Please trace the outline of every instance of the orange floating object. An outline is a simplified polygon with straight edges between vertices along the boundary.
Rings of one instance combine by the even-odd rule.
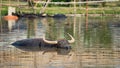
[[[4,19],[7,20],[17,20],[19,18],[17,16],[9,15],[8,16],[4,16]]]

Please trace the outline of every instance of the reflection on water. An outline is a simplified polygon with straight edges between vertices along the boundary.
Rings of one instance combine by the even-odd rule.
[[[104,16],[100,17],[90,17],[86,18],[83,16],[79,17],[68,17],[65,19],[42,18],[30,19],[26,18],[22,18],[15,22],[13,21],[11,22],[10,20],[9,22],[5,21],[4,20],[0,21],[0,68],[120,68],[120,22],[119,18],[115,17],[108,17]],[[45,35],[47,39],[52,40],[60,39],[63,38],[70,39],[67,33],[69,33],[74,36],[76,40],[74,44],[71,44],[72,48],[72,50],[70,54],[66,55],[57,55],[57,53],[55,52],[48,52],[44,54],[43,55],[41,51],[39,52],[33,52],[23,51],[12,46],[12,45],[9,44],[18,40],[29,38],[41,38]]]
[[[84,30],[84,26],[83,29],[82,28],[84,35],[84,42],[85,46],[89,47],[93,47],[97,45],[96,44],[100,45],[97,47],[105,47],[103,48],[108,47],[106,48],[111,47],[112,43],[112,35],[110,27],[106,26],[109,25],[105,23],[107,22],[99,22],[97,23],[89,23],[87,30]]]

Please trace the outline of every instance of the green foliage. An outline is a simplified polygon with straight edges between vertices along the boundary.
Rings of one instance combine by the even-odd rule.
[[[102,5],[104,8],[106,6],[106,2],[103,2]]]
[[[72,0],[51,0],[54,2],[70,2]]]
[[[71,2],[71,0],[52,0],[52,2]],[[69,7],[71,5],[67,4],[69,5],[60,4],[58,5],[49,5],[52,6],[68,6]]]
[[[1,14],[3,15],[7,15],[8,11],[7,9],[8,9],[6,6],[4,7],[2,7]]]
[[[8,10],[7,12],[7,10],[2,10],[1,13],[3,15],[7,15]]]
[[[28,1],[28,3],[29,7],[33,7],[34,5],[34,4],[33,0],[32,1]]]

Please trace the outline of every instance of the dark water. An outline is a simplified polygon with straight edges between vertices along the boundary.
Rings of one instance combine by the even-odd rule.
[[[64,19],[42,18],[37,18],[33,19],[33,18],[30,19],[26,18],[22,18],[17,21],[7,21],[1,20],[0,23],[0,68],[120,68],[120,19],[119,17],[111,16],[102,16],[96,17],[92,16],[86,17],[82,16],[78,17],[71,17],[71,16]],[[18,40],[29,38],[41,38],[45,35],[47,39],[53,40],[57,40],[62,38],[69,39],[70,39],[67,33],[69,33],[74,36],[75,40],[76,40],[75,43],[71,44],[72,48],[72,49],[69,55],[57,55],[57,53],[55,52],[48,52],[44,54],[43,55],[41,51],[37,52],[31,52],[25,51],[18,49],[11,45],[10,44]]]

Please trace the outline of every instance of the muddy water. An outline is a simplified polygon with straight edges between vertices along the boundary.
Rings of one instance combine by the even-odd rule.
[[[79,17],[68,17],[65,19],[42,18],[29,19],[27,18],[22,18],[17,21],[7,21],[1,20],[0,23],[0,68],[120,68],[120,21],[118,17],[103,16],[97,17],[92,16],[88,17],[81,16]],[[75,40],[76,40],[75,43],[71,44],[72,48],[71,52],[69,54],[65,55],[58,55],[56,51],[54,52],[47,52],[43,54],[43,52],[41,51],[33,52],[35,51],[26,51],[16,48],[10,44],[18,40],[29,38],[41,38],[45,35],[46,38],[51,40],[62,39],[60,38],[70,39],[67,33],[69,33],[74,36]]]

